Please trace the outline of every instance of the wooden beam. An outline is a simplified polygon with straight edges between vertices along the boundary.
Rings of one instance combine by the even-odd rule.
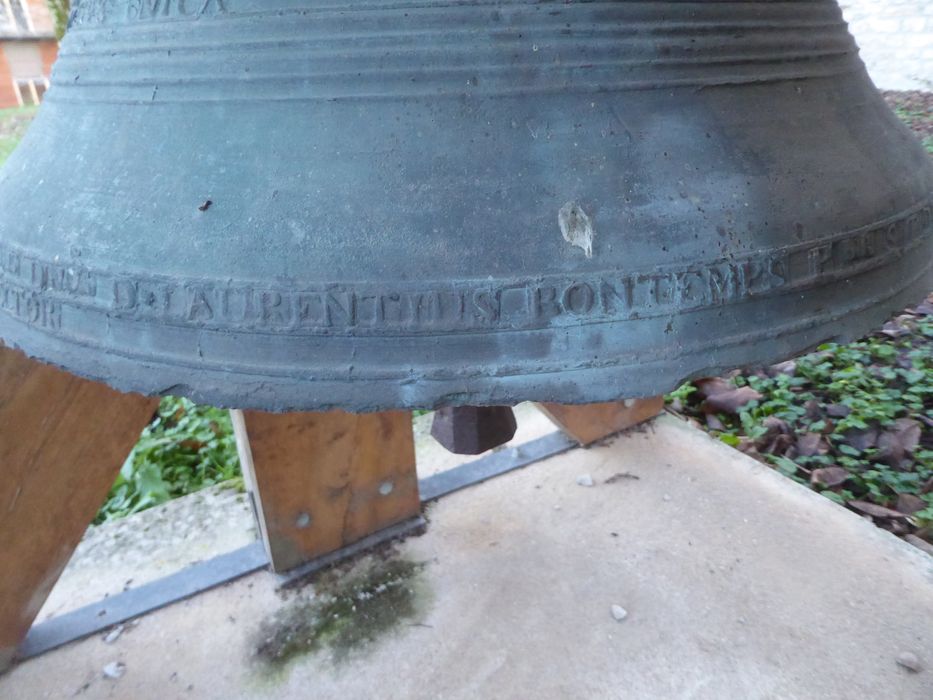
[[[282,572],[349,545],[373,533],[417,515],[420,510],[411,414],[403,411],[358,415],[343,412],[271,414],[253,411],[233,411],[233,420],[244,471],[250,486],[260,527],[274,570]]]
[[[23,354],[0,345],[0,544],[0,672],[12,662],[17,645],[21,642],[111,487],[125,459],[157,408],[158,400],[117,393],[104,385],[84,380],[26,358]]]
[[[664,409],[664,396],[605,403],[578,405],[568,405],[552,403],[538,403],[538,408],[558,427],[583,446],[587,446],[621,431],[632,427],[655,417]]]

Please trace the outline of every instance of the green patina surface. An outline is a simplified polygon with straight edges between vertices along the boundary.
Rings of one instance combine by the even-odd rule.
[[[145,431],[137,448],[125,466],[96,522],[125,516],[210,485],[231,479],[239,487],[239,466],[229,420],[224,412],[192,404],[184,399],[166,399],[152,425]],[[901,119],[911,128],[927,149],[933,153],[933,92],[887,92],[885,98]],[[0,110],[0,165],[13,150],[36,112],[35,108]],[[885,482],[881,502],[888,503],[895,493],[902,493],[903,475],[881,468],[879,479]],[[877,392],[886,387],[865,387],[866,401],[886,406],[892,405],[892,397]],[[813,390],[824,391],[835,378],[812,375]],[[929,369],[918,368],[925,372],[924,385],[929,385]],[[783,462],[785,474],[792,469],[787,462]],[[735,441],[743,434],[736,427]],[[851,349],[855,354],[862,351],[854,345]],[[892,479],[898,481],[891,490]],[[826,495],[833,497],[835,492],[829,491]]]

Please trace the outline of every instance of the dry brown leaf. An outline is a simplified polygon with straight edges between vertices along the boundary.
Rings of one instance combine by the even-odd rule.
[[[725,426],[719,418],[715,414],[709,413],[705,417],[706,423],[708,428],[712,430],[719,431],[725,431]]]
[[[708,413],[720,413],[737,414],[742,408],[751,402],[763,398],[760,393],[749,387],[741,387],[722,392],[710,396],[703,402],[703,410]]]
[[[904,522],[900,520],[887,519],[877,523],[878,527],[898,536],[902,536],[910,532],[910,527]]]
[[[929,478],[920,489],[920,493],[923,494],[933,493],[933,477]]]
[[[802,435],[798,436],[796,444],[798,454],[802,456],[813,456],[817,454],[825,454],[828,450],[822,435],[820,433],[810,432]]]
[[[927,504],[925,500],[915,495],[902,493],[898,497],[896,508],[899,512],[910,515],[926,508]]]
[[[895,421],[899,440],[906,452],[913,453],[920,441],[922,433],[921,426],[918,421],[908,418],[902,418]]]
[[[878,437],[878,433],[877,429],[871,428],[864,430],[849,430],[844,435],[843,442],[853,448],[863,451],[874,447],[877,443]]]
[[[735,386],[729,381],[720,377],[713,377],[709,378],[705,378],[694,381],[694,385],[696,388],[696,395],[700,398],[704,399],[717,394],[727,392],[735,389]]]
[[[910,460],[908,456],[912,454],[918,445],[921,437],[921,428],[919,422],[909,419],[899,419],[892,428],[887,430],[880,435],[877,442],[879,452],[872,457],[873,461],[884,463],[896,468],[902,468],[909,465]]]
[[[771,441],[763,451],[766,453],[776,455],[784,455],[793,444],[794,440],[793,436],[788,434],[779,434]]]
[[[849,477],[848,471],[841,467],[834,466],[816,469],[811,473],[811,484],[820,484],[828,488],[832,488],[842,485]]]
[[[769,416],[763,419],[762,424],[770,433],[782,433],[786,434],[791,432],[791,429],[789,425],[785,420],[773,416]]]
[[[791,429],[787,422],[774,416],[768,416],[762,420],[762,426],[767,430],[755,440],[755,445],[760,451],[771,445],[778,435],[791,433]]]
[[[791,360],[773,365],[770,368],[772,375],[781,374],[786,374],[792,376],[796,374],[797,362],[794,360]]]
[[[898,338],[910,334],[911,330],[905,327],[899,323],[900,318],[896,321],[890,321],[885,324],[880,332],[882,334],[892,338]]]
[[[805,402],[804,407],[806,411],[806,416],[812,421],[816,421],[823,418],[823,412],[820,403],[814,399],[812,399]]]
[[[878,518],[906,518],[904,514],[898,511],[866,501],[849,501],[848,505],[852,508],[861,513]]]

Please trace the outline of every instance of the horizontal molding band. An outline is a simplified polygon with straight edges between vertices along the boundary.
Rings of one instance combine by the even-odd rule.
[[[571,3],[560,0],[442,0],[332,2],[313,0],[74,0],[69,30],[89,31],[102,27],[124,25],[138,29],[160,23],[183,25],[205,20],[222,23],[280,17],[293,21],[308,18],[320,20],[345,18],[353,23],[397,18],[399,24],[415,26],[432,18],[447,20],[464,17],[490,17],[497,20],[506,20],[516,16],[539,17],[546,21],[558,22],[595,13],[603,20],[675,22],[679,20],[725,23],[747,21],[792,21],[837,19],[842,15],[836,4],[825,0],[676,0],[667,2],[628,0],[601,1],[581,0]]]
[[[857,49],[835,4],[828,2],[529,2],[371,2],[343,4],[282,0],[84,0],[75,8],[73,24],[54,74],[50,99],[79,102],[132,103],[420,97],[437,95],[498,96],[534,94],[559,88],[583,92],[725,85],[839,76],[859,68]]]

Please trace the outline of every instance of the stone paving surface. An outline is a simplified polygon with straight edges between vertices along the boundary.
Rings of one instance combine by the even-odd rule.
[[[144,618],[108,644],[102,635],[24,663],[0,680],[0,697],[21,699],[66,697],[147,699],[185,698],[617,698],[886,698],[930,700],[933,690],[933,559],[841,508],[668,415],[590,451],[576,450],[445,498],[428,509],[428,533],[320,578],[313,586],[283,596],[275,591],[273,578],[263,572]],[[917,661],[918,673],[897,662]]]

